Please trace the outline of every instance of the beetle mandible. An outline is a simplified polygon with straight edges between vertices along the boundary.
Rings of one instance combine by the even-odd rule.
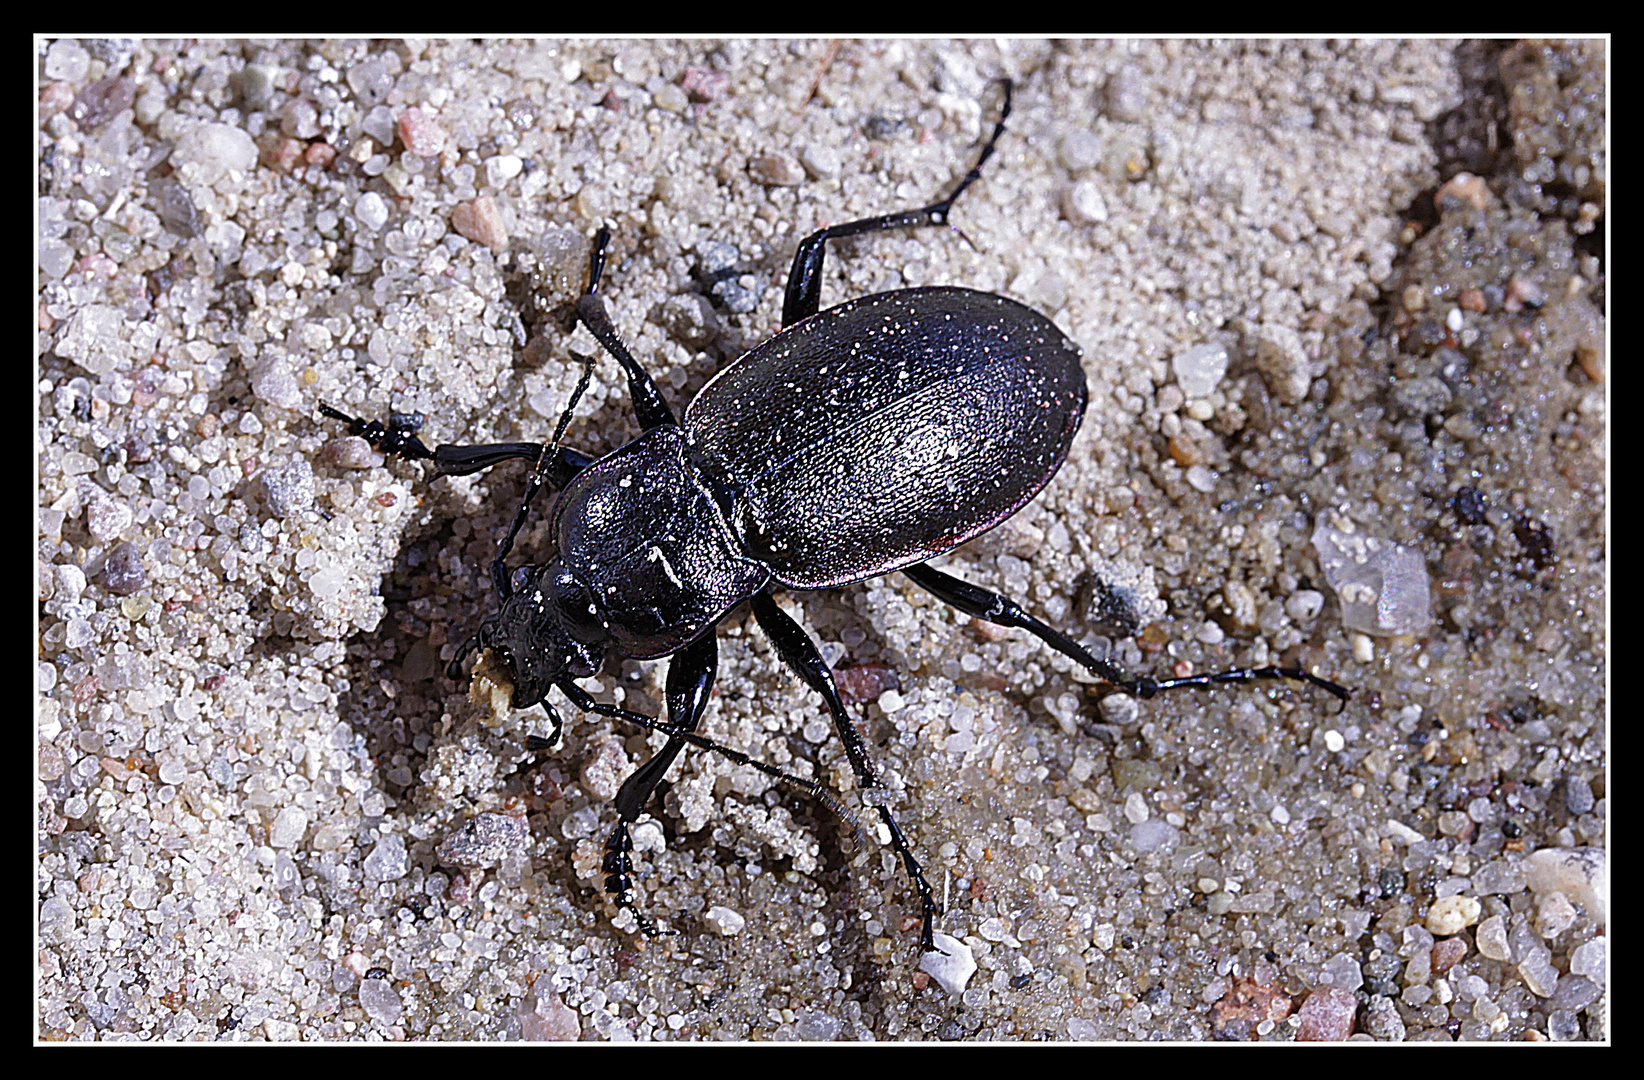
[[[485,648],[513,672],[513,707],[544,706],[557,736],[562,722],[546,698],[556,686],[575,707],[665,733],[666,745],[625,780],[615,800],[619,820],[605,843],[606,890],[648,936],[659,931],[636,903],[629,830],[686,743],[711,750],[811,793],[850,821],[855,819],[818,781],[796,777],[697,734],[717,670],[716,624],[744,601],[789,668],[822,697],[865,800],[877,814],[921,901],[921,949],[934,950],[935,895],[879,787],[880,775],[813,640],[772,598],[772,589],[827,590],[896,571],[971,617],[1027,631],[1101,678],[1142,699],[1171,688],[1266,678],[1300,679],[1346,700],[1347,690],[1298,667],[1258,667],[1158,681],[1132,674],[1035,618],[1014,602],[926,564],[1005,521],[1036,495],[1057,472],[1080,425],[1088,399],[1080,349],[1045,316],[1004,297],[946,285],[872,294],[819,312],[822,261],[828,240],[909,227],[946,225],[953,202],[979,177],[1005,129],[1013,90],[1006,80],[1000,115],[974,166],[945,198],[924,208],[823,227],[800,242],[786,283],[781,331],[719,372],[678,416],[618,334],[598,293],[611,232],[599,228],[576,315],[623,369],[642,435],[598,460],[559,445],[592,360],[549,442],[427,448],[415,435],[422,417],[394,413],[386,424],[359,420],[323,404],[320,409],[387,453],[432,461],[443,475],[465,475],[517,457],[536,462],[520,506],[490,568],[501,605],[453,657],[448,672],[457,679],[466,656]],[[667,658],[667,723],[597,701],[576,682],[598,673],[608,650],[635,659]],[[558,552],[545,563],[508,570],[506,561],[536,493],[545,486],[561,491],[551,524]]]

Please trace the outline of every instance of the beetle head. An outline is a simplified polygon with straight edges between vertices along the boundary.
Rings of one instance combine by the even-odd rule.
[[[604,626],[597,616],[589,617],[591,604],[584,588],[556,561],[543,566],[517,568],[512,578],[513,591],[499,611],[483,620],[475,644],[492,650],[514,675],[513,707],[523,709],[543,701],[556,681],[590,677],[600,669],[604,650]]]

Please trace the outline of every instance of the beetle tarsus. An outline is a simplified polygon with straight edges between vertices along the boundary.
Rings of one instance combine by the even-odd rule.
[[[319,409],[324,416],[346,423],[350,435],[362,438],[381,453],[413,460],[433,458],[435,454],[424,445],[416,435],[425,419],[421,413],[391,413],[388,422],[361,420],[321,402]]]
[[[678,930],[661,929],[638,907],[632,878],[633,870],[631,852],[633,847],[626,820],[619,822],[606,841],[602,868],[606,874],[604,888],[615,905],[630,912],[642,934],[649,938],[676,935]]]

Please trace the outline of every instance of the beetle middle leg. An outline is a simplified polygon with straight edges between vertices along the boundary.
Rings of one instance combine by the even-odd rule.
[[[936,909],[934,893],[898,824],[888,808],[875,792],[879,779],[862,737],[854,726],[839,694],[830,670],[807,633],[777,605],[767,589],[753,595],[750,602],[756,621],[775,646],[783,661],[824,698],[864,798],[878,814],[890,834],[892,848],[902,860],[905,869],[919,896],[922,910],[921,949],[927,952],[936,951],[933,935],[933,922]]]
[[[910,227],[947,225],[950,209],[963,191],[980,178],[980,170],[993,154],[1011,110],[1013,83],[1007,78],[1004,82],[1004,99],[999,117],[974,166],[944,199],[919,209],[842,223],[815,231],[801,242],[795,255],[785,289],[782,323],[784,328],[817,312],[820,306],[821,273],[827,241],[866,233]]]
[[[1222,683],[1282,678],[1306,682],[1329,692],[1345,702],[1351,694],[1347,689],[1298,667],[1265,666],[1161,680],[1135,676],[1113,662],[1098,658],[1064,635],[1025,612],[1018,604],[999,594],[968,583],[924,564],[904,568],[902,573],[915,583],[966,614],[999,625],[1026,630],[1101,678],[1140,698],[1151,698],[1162,690]]]
[[[611,231],[602,224],[595,237],[590,256],[589,279],[587,289],[575,304],[578,317],[602,345],[618,362],[627,377],[633,406],[643,431],[660,426],[677,426],[677,419],[654,381],[626,347],[610,319],[602,297],[596,293],[606,260]]]

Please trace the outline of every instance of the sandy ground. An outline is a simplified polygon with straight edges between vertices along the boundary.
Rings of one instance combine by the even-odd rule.
[[[1606,407],[1604,46],[1142,42],[41,42],[39,356],[38,1037],[45,1039],[811,1039],[1606,1038]],[[636,830],[644,908],[679,934],[644,941],[599,891],[598,859],[616,785],[659,741],[573,712],[561,747],[526,753],[545,718],[470,701],[442,664],[493,606],[485,568],[524,488],[520,465],[460,481],[375,457],[316,409],[423,411],[429,444],[546,438],[593,341],[565,327],[597,221],[615,227],[605,290],[615,323],[676,404],[777,325],[795,243],[816,226],[926,204],[968,170],[997,113],[1003,74],[1016,80],[1010,128],[953,223],[834,244],[822,301],[943,282],[1007,294],[1047,314],[1083,348],[1092,404],[1067,462],[1035,502],[1005,526],[938,561],[1152,675],[1302,663],[1355,692],[1348,704],[1292,682],[1191,690],[1134,702],[1024,635],[973,624],[897,577],[782,599],[835,664],[939,896],[952,959],[920,967],[913,891],[878,838],[720,758],[687,753]],[[786,769],[819,775],[861,809],[836,738],[742,609],[721,626],[719,682],[703,730]],[[614,363],[602,356],[566,441],[602,453],[638,432]],[[638,712],[657,712],[666,662],[612,661],[588,689]],[[1126,586],[1142,632],[1116,639],[1092,599]],[[738,273],[710,301],[699,270],[719,257]],[[540,515],[521,539],[522,559],[545,557]],[[1333,542],[1373,554],[1351,581]]]

